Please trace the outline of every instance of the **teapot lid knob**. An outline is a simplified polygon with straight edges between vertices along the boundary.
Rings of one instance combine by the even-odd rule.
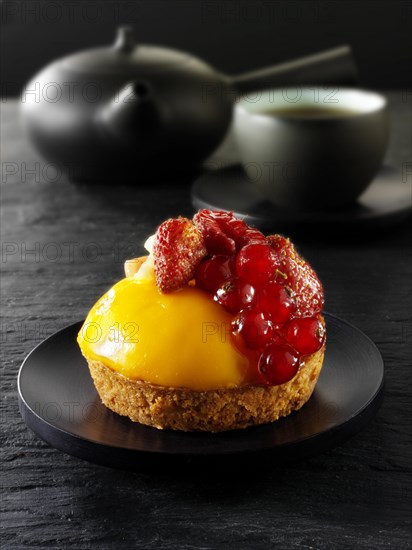
[[[129,26],[122,26],[117,28],[117,33],[116,40],[114,46],[114,48],[118,51],[126,53],[130,52],[135,48],[134,32],[133,27]]]

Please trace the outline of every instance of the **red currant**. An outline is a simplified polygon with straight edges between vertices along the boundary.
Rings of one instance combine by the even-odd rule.
[[[292,320],[285,325],[283,331],[284,336],[288,343],[302,355],[306,355],[314,353],[321,348],[325,340],[325,330],[323,325],[319,319],[306,317],[307,318],[297,318]]]
[[[279,262],[276,254],[268,244],[258,242],[254,242],[243,247],[238,254],[236,260],[236,269],[238,276],[245,279],[254,285],[259,285],[267,283],[274,278]]]
[[[276,343],[268,345],[260,356],[258,369],[269,385],[277,385],[285,383],[294,378],[299,368],[299,356],[296,350],[286,344],[274,344]]]
[[[271,282],[264,286],[259,293],[259,303],[260,309],[269,315],[273,322],[278,323],[284,323],[290,319],[296,309],[296,303],[293,292],[287,287],[275,282]]]
[[[272,324],[268,316],[261,312],[254,310],[242,310],[237,316],[232,323],[232,327],[234,331],[242,336],[246,346],[253,349],[256,348],[262,348],[272,340],[273,330]]]
[[[200,263],[196,271],[195,279],[196,281],[196,286],[214,294],[221,285],[228,279],[234,276],[235,272],[235,258],[222,255],[216,255],[211,258]]]
[[[227,309],[230,313],[236,313],[243,309],[252,305],[255,299],[255,289],[250,283],[240,278],[232,278],[223,283],[216,292],[215,297],[216,301]]]

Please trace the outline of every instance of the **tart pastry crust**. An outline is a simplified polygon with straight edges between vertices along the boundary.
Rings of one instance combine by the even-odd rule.
[[[321,371],[324,355],[324,347],[306,358],[295,377],[285,384],[274,386],[244,386],[218,390],[196,391],[184,388],[172,388],[154,385],[140,380],[132,380],[112,370],[99,361],[88,360],[89,368],[96,388],[104,405],[116,413],[128,417],[133,421],[160,429],[170,428],[174,430],[220,432],[273,422],[301,408],[311,396]]]

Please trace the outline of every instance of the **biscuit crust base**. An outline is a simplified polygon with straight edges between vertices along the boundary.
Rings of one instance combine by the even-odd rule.
[[[161,429],[169,428],[174,430],[218,432],[273,422],[301,408],[310,399],[321,370],[324,356],[324,347],[314,354],[308,357],[294,378],[285,384],[274,386],[245,386],[218,390],[198,391],[182,388],[171,388],[155,385],[142,381],[129,379],[107,367],[99,361],[88,360],[89,368],[96,388],[104,405],[119,415],[128,416],[132,421]]]

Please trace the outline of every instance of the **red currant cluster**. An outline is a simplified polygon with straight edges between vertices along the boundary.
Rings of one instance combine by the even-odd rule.
[[[169,219],[162,223],[157,230],[153,246],[154,269],[157,285],[162,292],[173,292],[191,281],[195,277],[197,286],[211,294],[215,300],[233,314],[232,332],[235,343],[243,353],[249,357],[254,367],[254,378],[258,383],[275,385],[285,383],[294,377],[300,366],[302,357],[314,353],[323,346],[325,333],[320,315],[323,305],[323,290],[320,282],[310,265],[297,253],[289,239],[276,234],[266,237],[259,231],[234,216],[232,212],[201,210],[190,220],[182,217]]]
[[[325,330],[320,318],[321,305],[312,300],[311,309],[307,309],[303,316],[300,308],[299,291],[302,286],[302,280],[296,281],[296,270],[285,271],[285,249],[291,246],[288,240],[280,236],[276,241],[276,246],[256,230],[249,228],[254,233],[248,244],[244,243],[229,251],[227,246],[221,253],[209,255],[198,265],[195,277],[197,287],[209,292],[217,302],[234,315],[232,323],[232,333],[237,346],[255,359],[261,383],[273,385],[282,384],[292,379],[298,371],[302,357],[314,353],[322,347],[325,339]],[[222,242],[222,231],[218,235]]]

